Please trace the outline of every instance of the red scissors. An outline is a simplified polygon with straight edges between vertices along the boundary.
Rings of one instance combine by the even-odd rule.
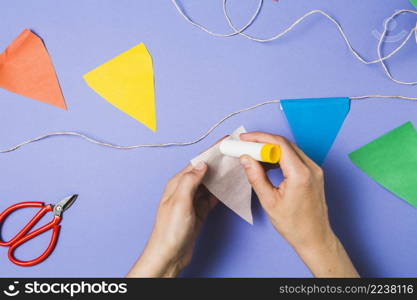
[[[53,251],[57,241],[59,234],[62,213],[70,207],[74,203],[78,196],[79,195],[72,195],[62,200],[54,205],[50,204],[46,205],[42,202],[26,202],[18,203],[9,207],[0,214],[0,224],[2,224],[7,217],[9,215],[16,210],[27,207],[32,207],[41,208],[36,214],[19,233],[7,242],[3,241],[0,236],[0,246],[9,247],[8,253],[8,257],[10,261],[19,266],[27,267],[36,265],[45,260]],[[22,261],[15,258],[14,252],[18,246],[51,229],[52,229],[52,238],[46,250],[39,257],[29,261]],[[53,212],[54,217],[51,222],[29,233],[28,233],[39,221],[47,212]]]

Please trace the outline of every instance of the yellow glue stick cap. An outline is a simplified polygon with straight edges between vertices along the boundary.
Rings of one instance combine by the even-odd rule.
[[[274,164],[279,162],[281,158],[281,150],[279,146],[278,145],[268,144],[264,144],[261,150],[261,159],[263,162],[272,163]]]

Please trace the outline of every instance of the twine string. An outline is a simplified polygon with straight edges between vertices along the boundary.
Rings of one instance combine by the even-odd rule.
[[[381,64],[385,73],[389,79],[396,83],[406,85],[416,85],[417,81],[402,81],[394,78],[385,61],[389,59],[399,52],[415,34],[417,38],[417,26],[413,26],[407,35],[397,47],[385,56],[382,56],[382,47],[385,41],[389,31],[389,24],[394,21],[394,19],[403,14],[413,14],[417,15],[417,11],[406,9],[402,9],[395,12],[388,18],[384,21],[384,29],[378,41],[377,49],[378,58],[373,60],[367,60],[361,56],[357,50],[353,46],[351,42],[340,23],[334,18],[324,11],[317,9],[308,12],[299,18],[284,30],[269,38],[262,38],[247,34],[245,31],[251,27],[258,16],[259,16],[264,0],[259,0],[257,8],[255,12],[251,17],[249,22],[240,29],[237,29],[233,23],[227,8],[227,0],[223,0],[223,13],[228,25],[233,31],[232,33],[225,34],[213,32],[203,25],[196,22],[186,14],[185,10],[178,4],[177,0],[171,0],[178,12],[187,22],[213,36],[220,37],[230,37],[238,35],[242,36],[250,40],[262,43],[266,43],[274,41],[283,37],[292,31],[306,19],[313,15],[319,14],[329,20],[335,25],[342,38],[346,44],[350,52],[362,63],[368,65],[379,63]]]
[[[281,100],[268,100],[243,109],[237,110],[227,115],[221,119],[212,126],[203,134],[194,140],[182,142],[174,142],[151,144],[121,145],[119,145],[103,141],[97,139],[76,131],[62,131],[52,132],[33,138],[24,141],[20,143],[1,150],[0,153],[6,153],[14,151],[22,147],[51,137],[64,136],[74,136],[82,139],[86,141],[100,146],[117,149],[128,150],[142,148],[157,148],[177,146],[187,146],[196,144],[208,137],[214,130],[227,120],[239,114],[253,110],[266,105],[275,104],[279,103]],[[377,95],[366,95],[364,96],[350,97],[351,100],[361,100],[375,98],[393,98],[405,100],[410,100],[417,101],[417,97],[399,96]]]

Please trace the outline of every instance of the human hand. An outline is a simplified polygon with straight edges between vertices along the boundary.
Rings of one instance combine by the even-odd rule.
[[[244,141],[275,144],[281,146],[282,156],[279,164],[283,173],[284,179],[278,187],[274,187],[268,178],[264,168],[259,162],[246,155],[241,157],[241,163],[245,169],[248,179],[275,228],[290,244],[294,248],[310,269],[315,276],[358,276],[358,275],[343,247],[331,228],[328,217],[328,212],[325,198],[323,174],[322,169],[317,165],[296,146],[281,136],[258,132],[240,134],[240,138]]]
[[[201,227],[208,214],[218,201],[201,183],[204,176],[207,171],[207,165],[202,162],[193,167],[189,165],[183,170],[174,176],[168,183],[162,196],[158,210],[155,224],[151,236],[143,253],[126,277],[174,277],[190,262],[196,238]]]

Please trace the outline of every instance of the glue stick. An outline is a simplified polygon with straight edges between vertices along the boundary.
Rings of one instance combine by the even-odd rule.
[[[239,157],[243,155],[248,155],[258,161],[269,163],[279,163],[281,156],[281,150],[279,146],[271,144],[267,144],[251,142],[241,141],[226,139],[221,142],[219,146],[220,151],[222,154],[234,157]]]

